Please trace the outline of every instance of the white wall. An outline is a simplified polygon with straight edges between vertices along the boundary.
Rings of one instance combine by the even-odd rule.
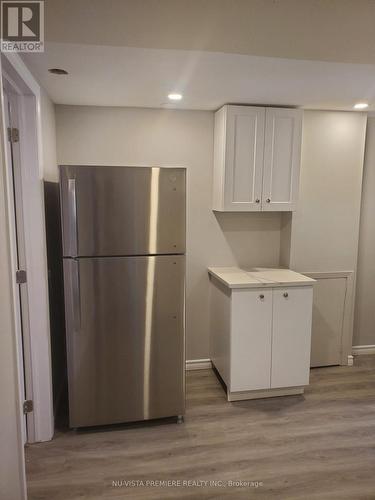
[[[368,119],[366,139],[366,146],[362,192],[362,201],[358,260],[357,287],[357,293],[354,324],[354,332],[353,345],[375,345],[375,324],[374,317],[375,295],[375,116]]]
[[[42,147],[43,153],[42,161],[43,173],[43,177],[45,181],[58,181],[58,179],[56,145],[56,133],[55,110],[54,105],[45,91],[41,88],[40,110],[41,116]]]
[[[10,500],[20,500],[25,497],[24,484],[24,458],[20,420],[18,381],[14,324],[11,280],[10,275],[11,265],[9,243],[9,230],[5,197],[5,164],[3,154],[3,131],[0,125],[0,250],[0,378],[0,398],[1,403],[0,418],[0,498]]]
[[[187,209],[188,216],[187,227],[187,359],[208,358],[209,304],[208,300],[209,284],[206,268],[210,265],[277,266],[279,262],[281,217],[279,213],[249,214],[219,214],[215,216],[211,209],[212,190],[213,134],[213,113],[201,111],[179,111],[154,109],[71,106],[57,106],[56,109],[58,164],[151,165],[187,167],[188,175]]]
[[[347,357],[351,352],[353,329],[354,284],[357,265],[362,176],[366,128],[366,114],[350,112],[305,111],[303,126],[300,193],[297,211],[292,214],[284,214],[282,219],[281,242],[281,263],[297,271],[323,273],[320,284],[315,288],[312,337],[315,353],[328,352],[330,343],[335,346],[336,352],[342,363],[347,362]],[[331,273],[351,271],[351,276],[339,278]],[[338,296],[342,296],[342,303],[338,304],[341,314],[333,310]],[[311,359],[314,366],[321,364],[322,359]],[[332,324],[332,317],[337,318],[336,323]],[[328,298],[334,293],[333,301]],[[341,353],[337,352],[342,345]]]
[[[206,111],[179,111],[154,109],[72,106],[56,106],[57,154],[59,164],[94,164],[186,166],[188,170],[187,285],[187,358],[194,359],[208,357],[208,282],[206,268],[210,265],[271,266],[286,265],[300,271],[356,271],[366,115],[362,113],[315,111],[304,111],[300,200],[295,214],[265,213],[228,213],[214,214],[211,209],[212,188],[213,134],[213,113]],[[47,174],[56,180],[57,172],[51,171]]]
[[[305,111],[303,124],[302,161],[298,209],[292,216],[290,265],[296,270],[305,271],[343,271],[356,270],[358,243],[362,176],[366,123],[366,114],[349,112]]]

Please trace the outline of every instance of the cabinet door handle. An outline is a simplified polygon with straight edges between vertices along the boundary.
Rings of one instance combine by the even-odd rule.
[[[288,293],[286,292],[282,294],[284,295],[283,296],[286,298],[288,298]]]
[[[260,199],[258,197],[255,201],[257,204],[260,203]]]
[[[264,298],[264,294],[260,294],[259,296],[260,300],[263,300]]]
[[[266,200],[267,203],[270,203],[271,201],[270,197],[269,199],[268,197]]]

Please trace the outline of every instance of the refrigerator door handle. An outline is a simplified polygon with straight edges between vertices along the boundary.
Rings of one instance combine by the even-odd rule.
[[[73,257],[77,256],[78,252],[77,237],[77,211],[76,188],[76,179],[68,179],[68,202],[70,215],[69,222],[69,233],[71,256]]]
[[[72,290],[73,312],[73,328],[75,333],[80,333],[81,327],[81,310],[80,287],[80,279],[79,264],[78,260],[75,259],[73,260],[75,269],[72,274]]]

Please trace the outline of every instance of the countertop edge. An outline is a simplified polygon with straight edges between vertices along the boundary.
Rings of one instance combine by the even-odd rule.
[[[256,282],[242,283],[228,282],[221,276],[213,269],[213,268],[209,267],[207,268],[208,274],[224,285],[230,289],[239,289],[262,288],[270,288],[293,287],[300,287],[313,286],[316,281],[312,278],[306,276],[306,280],[296,281],[274,281],[264,282],[260,281]],[[242,270],[238,268],[238,271],[242,271]]]

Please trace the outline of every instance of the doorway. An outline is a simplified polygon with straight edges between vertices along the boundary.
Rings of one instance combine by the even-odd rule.
[[[22,438],[23,444],[51,440],[54,430],[53,419],[51,365],[48,302],[48,290],[42,173],[43,169],[43,153],[41,131],[40,100],[40,87],[17,54],[6,55],[1,54],[1,86],[4,134],[6,193],[10,241],[12,288],[17,357]]]
[[[17,95],[13,92],[11,84],[7,80],[3,80],[5,127],[6,134],[7,156],[9,158],[8,171],[11,187],[9,191],[10,218],[14,221],[11,226],[13,247],[12,252],[12,266],[14,270],[16,283],[14,297],[16,328],[17,364],[18,372],[20,405],[23,409],[22,426],[22,440],[25,445],[28,438],[27,429],[32,427],[32,404],[33,398],[30,377],[25,375],[30,372],[31,361],[27,355],[31,350],[24,346],[29,337],[27,282],[24,236],[24,225],[22,209],[22,194],[20,152],[19,141],[19,132]]]

